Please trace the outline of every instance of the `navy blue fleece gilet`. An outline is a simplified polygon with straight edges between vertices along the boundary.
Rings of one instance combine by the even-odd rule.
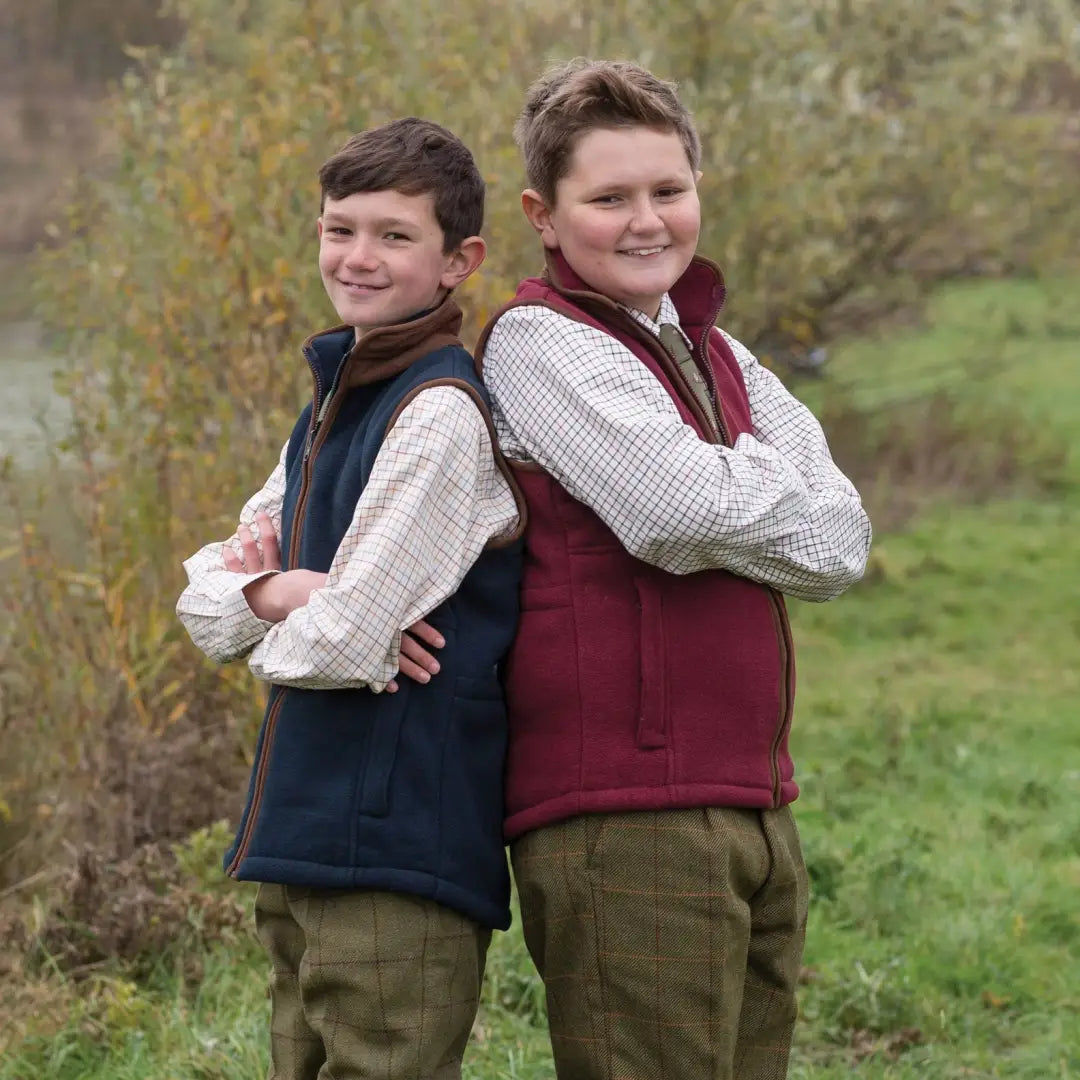
[[[225,868],[238,879],[322,887],[406,892],[434,899],[492,928],[509,926],[509,887],[502,838],[503,790],[506,718],[498,668],[516,629],[521,548],[518,541],[507,546],[486,548],[458,590],[428,618],[447,641],[438,654],[441,670],[426,686],[401,677],[397,694],[376,694],[367,689],[310,690],[272,686],[243,817]],[[283,566],[326,572],[352,518],[386,433],[406,399],[425,384],[450,380],[468,387],[486,408],[487,397],[467,351],[458,344],[437,348],[391,377],[334,391],[336,401],[316,442],[310,417],[340,377],[353,341],[351,329],[318,335],[304,348],[316,379],[316,396],[295,425],[287,453],[282,545]],[[308,481],[304,484],[305,456],[312,448]]]

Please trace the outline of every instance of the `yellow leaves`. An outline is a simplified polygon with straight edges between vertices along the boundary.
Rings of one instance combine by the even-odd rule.
[[[288,139],[275,144],[263,145],[259,160],[259,174],[265,179],[277,176],[288,160],[294,156],[298,150],[303,151],[307,147],[297,147]]]
[[[290,317],[289,312],[279,279],[270,283],[258,285],[252,289],[249,295],[249,299],[252,309],[266,308],[271,310],[265,315],[255,317],[262,326],[269,328],[281,326],[287,322]]]
[[[95,595],[104,596],[104,585],[100,577],[88,573],[68,570],[63,570],[58,575],[60,580],[66,584],[84,590],[91,590]]]
[[[186,701],[180,701],[175,704],[170,711],[167,718],[166,726],[171,726],[176,723],[186,715],[190,704]]]
[[[778,322],[778,328],[786,335],[799,344],[808,345],[815,343],[818,336],[812,323],[807,318],[781,318]]]
[[[912,235],[938,241],[946,273],[975,241],[991,252],[1052,247],[1075,258],[1078,211],[1067,198],[1074,167],[1044,152],[1063,129],[1063,116],[1051,109],[1010,111],[1025,83],[1028,41],[1051,53],[1070,38],[1059,29],[1038,35],[1046,1],[963,0],[957,5],[871,5],[849,24],[833,12],[813,22],[796,6],[761,0],[745,18],[703,0],[675,0],[658,23],[645,0],[589,8],[567,0],[496,6],[475,0],[383,5],[376,20],[369,6],[330,0],[266,0],[251,23],[238,16],[239,5],[187,0],[186,60],[166,66],[147,56],[145,74],[126,81],[99,119],[112,138],[113,169],[88,174],[48,235],[57,243],[42,264],[44,305],[73,337],[79,372],[68,382],[77,429],[81,564],[71,567],[29,530],[0,552],[3,570],[18,557],[41,610],[15,614],[23,640],[59,653],[67,675],[42,681],[27,660],[22,682],[37,688],[30,711],[52,727],[72,764],[97,752],[104,715],[122,732],[153,737],[203,718],[206,700],[225,715],[254,716],[252,683],[242,664],[217,672],[207,691],[206,667],[180,635],[172,609],[183,579],[179,566],[265,478],[307,388],[297,346],[306,333],[333,319],[319,280],[313,236],[318,165],[354,129],[407,112],[430,116],[467,136],[488,183],[488,261],[462,291],[468,339],[540,262],[538,245],[517,205],[524,172],[510,130],[526,83],[548,57],[594,52],[643,57],[660,73],[680,80],[705,141],[702,251],[722,263],[731,283],[730,329],[749,343],[768,334],[811,345],[824,297],[855,291],[871,300],[896,284],[886,251]],[[895,552],[877,548],[869,576],[900,585],[923,569]],[[1025,26],[1005,69],[995,62],[1006,12]],[[964,57],[940,47],[963,19]],[[975,91],[993,71],[992,107]],[[703,15],[714,30],[708,47],[695,31]],[[33,761],[34,777],[60,766]]]

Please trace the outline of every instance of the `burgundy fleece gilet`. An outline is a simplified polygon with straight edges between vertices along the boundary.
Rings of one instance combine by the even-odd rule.
[[[783,598],[775,590],[717,569],[677,576],[632,557],[596,514],[535,465],[514,469],[529,506],[520,623],[505,671],[509,718],[505,833],[508,838],[579,813],[705,806],[776,807],[797,797],[787,739],[794,688],[793,651]],[[589,291],[558,252],[549,256],[546,277],[523,280],[511,305],[542,304],[618,338],[656,376],[684,418],[706,442],[718,439],[670,354],[614,302]],[[683,328],[694,347],[694,357],[713,383],[722,418],[721,439],[728,444],[753,428],[746,388],[735,356],[714,324],[726,295],[719,269],[697,258],[670,292]],[[480,336],[478,362],[489,333],[500,311]]]

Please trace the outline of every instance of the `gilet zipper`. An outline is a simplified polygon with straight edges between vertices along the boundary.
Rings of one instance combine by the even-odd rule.
[[[288,570],[296,569],[298,565],[303,516],[309,493],[313,463],[331,422],[331,403],[339,407],[340,395],[335,392],[338,384],[338,377],[324,397],[318,370],[308,357],[314,381],[313,409],[312,418],[305,441],[301,470],[301,487],[295,508],[290,536]],[[265,730],[258,760],[255,765],[256,776],[251,803],[240,843],[227,871],[227,875],[234,876],[240,864],[246,856],[261,805],[268,763],[278,719],[288,688],[283,686],[266,718]]]

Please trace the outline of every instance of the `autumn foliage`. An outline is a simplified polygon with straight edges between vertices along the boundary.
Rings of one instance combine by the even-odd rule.
[[[679,82],[703,135],[703,249],[726,268],[731,298],[725,325],[762,351],[800,349],[944,275],[1042,269],[1074,256],[1080,223],[1073,191],[1078,149],[1075,16],[1051,0],[963,0],[947,5],[900,5],[884,0],[673,0],[660,9],[642,0],[587,6],[563,0],[496,5],[470,0],[384,4],[327,0],[178,0],[170,10],[187,29],[176,52],[141,51],[102,115],[109,154],[75,184],[39,265],[41,308],[71,366],[63,384],[74,405],[75,429],[57,455],[49,486],[64,493],[76,539],[45,531],[26,508],[28,477],[8,473],[24,504],[0,593],[5,629],[0,632],[0,835],[0,877],[27,874],[54,857],[61,839],[92,842],[121,855],[144,841],[172,838],[230,811],[239,796],[258,700],[243,666],[215,671],[189,646],[173,615],[182,558],[210,538],[227,535],[243,499],[267,474],[308,386],[297,344],[333,317],[315,270],[318,164],[353,131],[404,114],[421,114],[455,129],[472,147],[489,184],[489,263],[463,294],[471,333],[539,260],[517,203],[523,175],[509,132],[526,83],[549,61],[581,54],[634,59]]]

